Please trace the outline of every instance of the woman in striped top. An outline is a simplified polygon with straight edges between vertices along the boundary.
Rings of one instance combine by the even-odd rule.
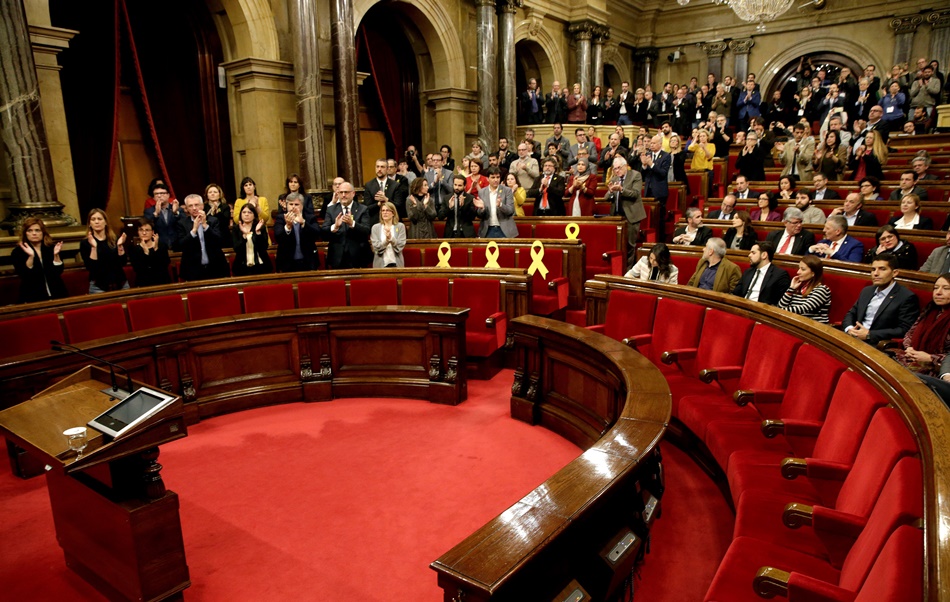
[[[789,288],[784,294],[778,303],[778,307],[787,311],[804,316],[825,324],[829,323],[829,310],[831,302],[831,290],[821,282],[823,271],[821,259],[814,255],[806,255],[800,260],[798,272],[792,280]]]

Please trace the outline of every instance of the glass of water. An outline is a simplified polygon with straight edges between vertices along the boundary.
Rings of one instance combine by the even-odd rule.
[[[62,433],[66,437],[69,448],[77,453],[77,460],[82,458],[83,451],[87,445],[87,427],[75,427],[66,430]]]

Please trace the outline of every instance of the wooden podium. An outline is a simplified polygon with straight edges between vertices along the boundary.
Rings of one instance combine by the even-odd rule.
[[[67,565],[111,600],[138,601],[181,599],[183,590],[190,586],[180,524],[178,495],[165,489],[160,473],[158,445],[187,436],[181,398],[118,439],[110,442],[94,429],[88,428],[88,444],[80,460],[68,446],[63,431],[86,423],[119,402],[102,391],[111,381],[109,372],[90,365],[22,403],[0,413],[0,433],[44,464],[58,542],[63,549]]]

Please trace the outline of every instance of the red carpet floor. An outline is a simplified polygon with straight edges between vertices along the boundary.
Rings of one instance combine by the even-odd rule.
[[[185,592],[187,600],[325,600],[342,601],[441,600],[441,591],[428,564],[579,454],[579,449],[550,432],[509,419],[510,370],[488,383],[471,381],[468,401],[455,408],[410,399],[353,399],[314,404],[290,404],[218,417],[192,427],[188,438],[164,446],[160,459],[167,486],[180,495],[182,525],[193,586]],[[668,485],[663,517],[655,526],[652,555],[648,556],[637,600],[700,600],[731,533],[731,516],[713,485],[682,453],[666,445]],[[100,594],[66,568],[55,538],[44,479],[18,480],[4,468],[0,473],[0,575],[4,600],[101,600]],[[729,524],[712,525],[704,502],[708,502]],[[667,584],[681,584],[675,596]]]

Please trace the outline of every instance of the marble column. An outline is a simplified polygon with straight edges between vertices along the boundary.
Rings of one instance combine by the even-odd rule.
[[[570,93],[572,83],[580,83],[582,92],[585,96],[589,96],[591,92],[591,42],[596,24],[588,20],[570,25],[568,30],[573,36],[575,44],[576,74],[574,82],[564,83]]]
[[[703,42],[697,44],[707,56],[707,68],[706,73],[714,73],[717,81],[722,81],[723,74],[722,71],[722,61],[723,55],[729,44],[723,41],[717,42]],[[700,77],[701,82],[704,79]]]
[[[659,52],[657,47],[644,47],[636,50],[635,54],[635,58],[639,60],[642,66],[643,82],[634,82],[631,88],[643,87],[650,84],[652,79],[654,66],[659,56]],[[653,88],[656,92],[656,87]]]
[[[498,23],[498,69],[500,80],[498,84],[499,128],[499,136],[506,136],[510,141],[514,139],[517,122],[516,60],[515,45],[515,15],[518,9],[523,6],[523,0],[499,0],[497,5]],[[494,144],[489,148],[495,148]]]
[[[749,37],[744,39],[737,39],[730,41],[728,47],[732,50],[735,57],[735,74],[736,82],[745,82],[747,76],[749,71],[748,64],[749,53],[754,45],[754,40]]]
[[[478,139],[487,153],[496,146],[498,136],[498,120],[497,54],[495,12],[495,0],[476,0],[477,56],[478,121]]]
[[[897,64],[911,61],[912,57],[913,38],[917,28],[923,21],[923,15],[911,15],[903,17],[895,17],[889,24],[895,35],[894,46],[893,64]],[[913,65],[911,65],[911,71],[913,71]]]
[[[946,66],[950,60],[950,9],[931,13],[927,16],[927,20],[932,26],[929,58],[938,60],[943,71],[946,72]]]
[[[332,61],[336,90],[334,98],[334,117],[335,121],[338,174],[356,187],[362,184],[358,89],[356,73],[356,56],[353,0],[330,0]],[[403,149],[396,149],[397,154]]]
[[[297,134],[300,174],[307,188],[316,191],[321,191],[329,188],[325,169],[326,161],[323,139],[322,91],[318,43],[317,18],[317,8],[314,0],[290,0],[291,17],[297,28],[292,36],[294,56],[294,77],[296,96]]]
[[[12,231],[28,217],[40,217],[50,226],[70,225],[74,220],[63,213],[63,207],[57,200],[52,163],[42,113],[40,91],[24,7],[21,0],[0,0],[0,12],[4,17],[0,22],[0,123],[0,132],[11,177],[13,202],[8,206],[10,213],[1,226]]]
[[[594,87],[603,86],[604,74],[604,64],[603,55],[605,42],[610,38],[609,28],[605,26],[599,26],[595,29],[592,41],[592,85],[590,93],[592,95]],[[605,96],[605,90],[602,90],[602,97]]]

